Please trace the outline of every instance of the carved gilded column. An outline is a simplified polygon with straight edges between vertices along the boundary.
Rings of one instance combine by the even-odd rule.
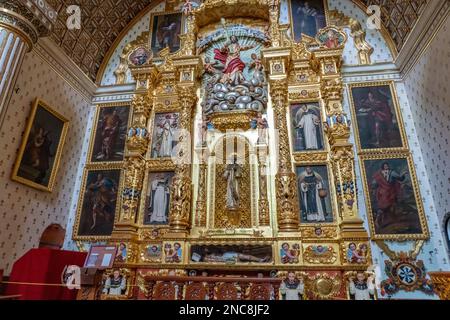
[[[259,198],[258,202],[259,214],[259,226],[270,226],[270,218],[269,205],[267,193],[267,178],[268,150],[268,146],[262,146],[258,148],[258,157],[259,179]]]
[[[358,215],[355,172],[355,166],[353,149],[353,145],[348,141],[350,136],[350,123],[347,119],[347,115],[344,112],[342,104],[343,94],[343,86],[341,74],[342,54],[343,48],[333,50],[323,49],[315,52],[315,57],[320,62],[321,72],[321,91],[327,115],[326,131],[330,145],[331,151],[331,162],[333,169],[340,219],[341,217],[341,232],[342,238],[352,238],[356,237],[367,238],[367,233],[363,226],[363,222]]]
[[[126,145],[126,152],[124,168],[124,184],[122,194],[122,205],[118,222],[115,225],[112,238],[123,238],[122,234],[129,236],[136,232],[137,228],[136,224],[146,168],[145,155],[147,151],[149,142],[148,123],[152,108],[153,102],[153,88],[155,87],[156,71],[153,67],[148,67],[144,68],[131,68],[132,75],[136,81],[136,90],[132,102],[132,123],[128,133]]]
[[[1,1],[0,6],[0,88],[0,126],[5,112],[4,108],[7,106],[10,98],[26,52],[31,51],[34,44],[38,41],[39,37],[48,35],[52,29],[57,17],[57,12],[50,7],[44,0],[34,1],[17,0],[15,1]]]
[[[173,180],[171,196],[171,209],[170,226],[171,232],[185,234],[189,231],[192,194],[191,161],[190,153],[192,140],[191,138],[192,126],[192,120],[197,100],[196,89],[194,85],[187,85],[179,84],[177,87],[177,94],[181,109],[179,121],[179,129],[182,130],[179,139],[177,149],[177,166]],[[190,72],[185,70],[180,70],[181,77],[184,77],[183,73]],[[193,79],[192,69],[189,79]]]
[[[288,104],[288,88],[286,79],[275,80],[270,82],[270,90],[273,106],[275,118],[275,126],[278,131],[279,158],[278,163],[279,167],[276,177],[277,218],[279,231],[297,231],[299,222],[299,205],[298,201],[296,175],[293,171],[290,151],[286,117]]]
[[[195,220],[196,226],[201,227],[206,227],[206,223],[207,221],[206,217],[207,185],[207,163],[200,163],[199,168],[198,193],[197,196],[195,212],[196,217]]]

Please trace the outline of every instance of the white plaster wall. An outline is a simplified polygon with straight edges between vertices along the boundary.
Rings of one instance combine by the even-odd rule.
[[[27,251],[31,248],[38,246],[40,237],[45,228],[52,223],[57,223],[65,227],[67,223],[71,204],[77,181],[81,178],[77,171],[83,142],[91,108],[89,100],[77,90],[54,69],[55,64],[50,64],[39,56],[36,51],[26,54],[16,85],[21,91],[12,95],[3,125],[0,131],[0,186],[2,191],[0,193],[0,266],[8,275],[14,262]],[[37,97],[41,98],[56,110],[70,120],[69,129],[64,147],[54,190],[50,193],[39,191],[24,185],[11,181],[10,176],[27,122],[33,101]]]

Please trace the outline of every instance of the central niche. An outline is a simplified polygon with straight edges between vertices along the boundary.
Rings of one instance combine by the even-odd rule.
[[[246,138],[239,136],[224,136],[216,145],[214,149],[213,163],[214,169],[214,188],[215,192],[214,203],[214,212],[213,227],[219,229],[226,228],[250,228],[253,226],[252,215],[252,195],[253,185],[252,181],[253,173],[250,157],[250,145]]]

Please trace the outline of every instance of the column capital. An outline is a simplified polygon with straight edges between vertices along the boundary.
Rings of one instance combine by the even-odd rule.
[[[57,12],[44,0],[12,0],[0,3],[0,27],[10,29],[20,35],[28,45],[30,51],[33,44],[37,42],[40,37],[50,35],[57,18]]]

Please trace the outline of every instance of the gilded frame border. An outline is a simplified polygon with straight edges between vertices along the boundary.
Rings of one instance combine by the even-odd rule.
[[[297,41],[295,41],[294,27],[292,9],[292,0],[290,0],[286,3],[288,3],[288,12],[290,21],[289,22],[289,28],[291,33],[291,37],[294,42],[298,42]],[[330,24],[329,12],[329,8],[328,1],[326,0],[322,0],[324,8],[325,19],[326,21],[326,26],[324,27],[328,27]],[[312,37],[310,38],[315,39],[315,37]],[[299,42],[303,42],[301,41],[300,41]]]
[[[79,226],[81,218],[82,211],[82,207],[84,200],[87,179],[89,171],[98,171],[117,170],[120,172],[119,175],[118,187],[114,221],[114,225],[119,221],[119,217],[121,209],[122,199],[121,193],[123,189],[123,174],[124,176],[123,166],[121,163],[117,163],[113,164],[109,163],[110,164],[94,165],[86,165],[83,172],[82,183],[80,187],[80,193],[78,197],[76,216],[75,223],[74,221],[72,240],[85,241],[89,241],[93,242],[97,241],[108,240],[111,238],[111,235],[107,236],[91,235],[79,235]]]
[[[360,168],[362,176],[366,208],[369,221],[369,226],[372,240],[382,240],[397,241],[429,239],[430,236],[423,205],[415,169],[411,155],[402,153],[392,153],[390,154],[362,155],[360,157]],[[417,207],[419,219],[422,231],[422,233],[416,234],[376,234],[372,211],[372,206],[365,168],[365,160],[389,160],[391,159],[407,159],[408,167]]]
[[[358,154],[362,155],[365,154],[381,153],[398,152],[408,153],[409,149],[402,115],[401,115],[399,102],[395,86],[395,81],[389,81],[361,82],[347,84],[347,88],[349,101],[354,128],[355,142],[357,149]],[[397,121],[401,137],[402,147],[384,148],[378,148],[362,149],[360,138],[359,129],[356,115],[356,111],[352,89],[355,88],[380,87],[378,86],[389,86],[392,98],[394,109],[395,114]]]
[[[124,146],[124,158],[120,161],[92,161],[93,151],[96,136],[98,127],[98,122],[101,111],[103,108],[120,107],[128,107],[129,111],[127,127],[127,133],[132,124],[133,108],[131,102],[115,102],[109,103],[99,104],[95,105],[96,111],[95,109],[95,114],[94,121],[90,136],[88,153],[87,155],[86,164],[93,165],[115,165],[121,163],[125,160],[126,142]]]
[[[67,134],[69,125],[69,120],[56,111],[45,102],[39,98],[36,98],[33,103],[29,117],[21,143],[11,176],[12,180],[33,188],[51,193],[54,190],[56,175],[58,171],[59,167],[63,148]],[[41,107],[48,112],[61,121],[63,125],[52,169],[49,180],[48,187],[39,184],[19,176],[18,175],[19,168],[23,158],[27,142],[29,138],[31,131],[34,122],[38,107]]]
[[[300,205],[299,208],[299,231],[305,227],[312,227],[337,226],[339,217],[337,207],[337,200],[334,188],[334,178],[332,174],[331,166],[330,162],[318,160],[320,161],[308,161],[306,162],[302,161],[298,162],[294,162],[293,167],[296,178],[298,181],[297,171],[297,167],[316,166],[324,166],[327,168],[328,182],[328,191],[331,197],[330,201],[331,205],[333,221],[331,222],[302,222],[300,217],[301,213]],[[298,194],[299,200],[300,202],[300,194]],[[298,193],[298,190],[295,191]]]

